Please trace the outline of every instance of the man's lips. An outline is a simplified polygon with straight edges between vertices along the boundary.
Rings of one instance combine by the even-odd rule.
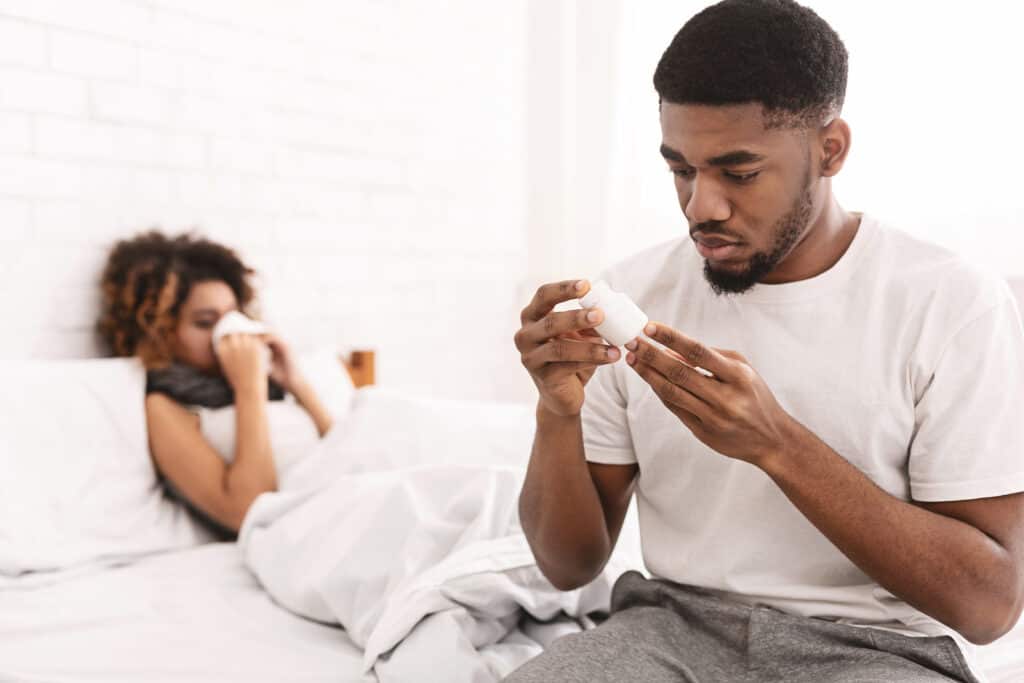
[[[729,258],[742,249],[742,243],[729,241],[719,238],[703,236],[694,236],[693,238],[697,249],[701,256],[710,260],[721,260]]]

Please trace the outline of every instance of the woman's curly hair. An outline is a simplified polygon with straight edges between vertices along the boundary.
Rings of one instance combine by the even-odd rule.
[[[171,237],[153,230],[116,243],[108,258],[101,277],[102,307],[97,329],[115,356],[139,356],[147,369],[165,367],[172,361],[171,334],[177,325],[180,309],[195,284],[207,281],[222,281],[232,289],[242,311],[248,313],[253,304],[254,290],[249,279],[255,272],[243,263],[234,251],[224,246],[193,234],[183,234]]]

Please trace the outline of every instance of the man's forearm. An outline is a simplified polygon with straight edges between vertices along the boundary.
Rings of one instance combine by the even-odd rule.
[[[803,426],[795,423],[785,452],[771,454],[758,463],[800,511],[856,565],[890,592],[975,641],[991,640],[993,617],[1006,609],[1006,587],[1017,585],[1013,560],[1006,549],[982,531],[962,521],[941,515],[888,494]]]
[[[600,570],[610,553],[610,543],[601,502],[584,457],[580,417],[557,417],[538,406],[537,415],[537,430],[527,472],[519,502],[521,524],[540,568],[557,588],[568,589],[586,583]]]

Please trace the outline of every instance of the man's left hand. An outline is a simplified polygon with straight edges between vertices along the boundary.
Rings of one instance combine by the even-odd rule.
[[[779,404],[765,382],[742,355],[736,352],[708,347],[674,329],[660,323],[650,323],[645,330],[647,336],[667,347],[662,350],[641,337],[628,343],[626,361],[651,387],[666,407],[681,420],[698,439],[719,453],[758,465],[766,458],[781,452],[796,422]],[[712,378],[697,371],[698,367],[712,373]]]

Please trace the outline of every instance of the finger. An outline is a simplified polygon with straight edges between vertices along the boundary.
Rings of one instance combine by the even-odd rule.
[[[597,366],[592,363],[578,362],[560,362],[558,363],[549,363],[536,372],[537,378],[543,383],[553,383],[558,382],[574,374],[588,376],[593,373]]]
[[[712,373],[721,380],[728,382],[736,379],[735,362],[714,349],[703,344],[666,325],[652,322],[644,329],[647,336],[679,354],[685,363],[694,368],[701,368]]]
[[[237,348],[241,340],[241,335],[234,333],[221,336],[214,345],[215,351],[222,351],[226,352],[232,349]]]
[[[582,368],[576,373],[581,383],[586,384],[590,379],[596,371],[598,366],[585,364],[583,368]]]
[[[709,378],[696,369],[690,366],[672,349],[658,347],[643,339],[636,339],[634,346],[634,354],[638,361],[651,366],[670,382],[685,389],[710,405],[719,405],[723,400],[723,384],[715,378]]]
[[[243,332],[232,332],[222,336],[219,341],[222,343],[226,343],[233,346],[244,344],[252,343],[253,335]]]
[[[530,371],[536,371],[550,363],[569,362],[580,362],[598,365],[611,363],[618,360],[620,353],[617,348],[600,344],[556,338],[541,345],[523,355],[523,363]]]
[[[590,328],[604,320],[604,313],[598,309],[581,309],[577,310],[550,313],[537,321],[526,324],[516,335],[516,343],[518,348],[524,349],[541,344],[554,337],[560,336]]]
[[[532,300],[521,313],[521,322],[524,326],[528,323],[538,321],[552,311],[556,304],[583,296],[589,288],[589,283],[584,280],[566,280],[561,282],[545,284],[539,287]]]
[[[272,334],[265,334],[261,336],[262,341],[275,352],[283,351],[285,345],[280,338]]]
[[[731,359],[747,365],[749,365],[749,361],[740,353],[732,350],[720,349],[715,349],[720,353],[725,356]]]
[[[652,388],[661,401],[674,410],[680,410],[692,416],[702,423],[711,416],[710,406],[705,402],[682,386],[671,381],[661,373],[653,366],[643,361],[634,353],[630,352],[627,356],[627,362]]]
[[[602,337],[591,328],[569,332],[559,336],[563,338],[572,339],[578,341],[587,341],[585,342],[601,341]]]

